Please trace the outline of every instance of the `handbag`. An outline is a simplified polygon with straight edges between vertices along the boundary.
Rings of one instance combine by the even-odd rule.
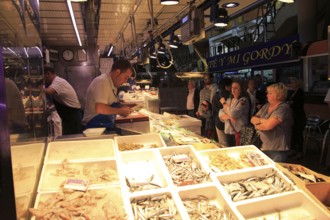
[[[229,119],[229,123],[233,130],[234,130],[235,134],[235,144],[236,146],[240,146],[241,144],[241,139],[240,141],[241,137],[241,133],[236,131],[236,130],[232,124],[230,120]]]
[[[241,133],[241,137],[240,142],[241,140],[241,145],[253,145],[259,148],[261,148],[262,144],[262,142],[260,138],[259,134],[255,128],[252,124],[249,124],[249,125],[242,128],[240,132]]]

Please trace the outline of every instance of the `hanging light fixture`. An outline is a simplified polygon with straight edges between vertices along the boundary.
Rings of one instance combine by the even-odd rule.
[[[280,2],[289,3],[294,3],[296,1],[292,0],[279,0]]]
[[[163,5],[175,5],[179,3],[179,0],[162,0],[159,2]]]
[[[178,36],[176,34],[175,36],[173,32],[170,36],[170,41],[169,46],[172,48],[178,48],[180,44],[180,40]]]
[[[214,23],[215,26],[220,27],[224,27],[228,25],[228,13],[226,9],[224,8],[219,8],[217,1],[214,1],[211,7],[210,16],[210,21]]]

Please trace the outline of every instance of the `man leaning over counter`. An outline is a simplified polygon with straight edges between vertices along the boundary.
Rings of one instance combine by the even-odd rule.
[[[89,86],[87,90],[85,110],[83,120],[83,124],[88,128],[106,127],[108,132],[114,129],[115,125],[115,118],[117,114],[123,116],[129,115],[133,111],[128,106],[124,106],[120,104],[117,94],[118,87],[127,82],[127,80],[131,77],[133,72],[133,68],[128,60],[121,59],[115,62],[112,67],[110,72],[102,74],[94,79]]]

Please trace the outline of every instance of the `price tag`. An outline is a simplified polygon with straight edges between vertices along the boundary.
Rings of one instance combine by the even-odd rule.
[[[76,179],[67,179],[65,183],[64,188],[69,189],[71,189],[81,191],[87,191],[88,187],[88,182],[89,182],[88,180]]]
[[[180,155],[176,155],[171,158],[177,163],[186,161],[190,161],[191,160],[189,156],[185,154],[178,154]]]

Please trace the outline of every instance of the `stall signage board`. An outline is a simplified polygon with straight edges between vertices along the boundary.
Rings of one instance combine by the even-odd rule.
[[[208,58],[207,61],[210,72],[219,71],[224,71],[236,69],[243,69],[257,66],[261,66],[284,62],[297,61],[299,57],[298,58],[296,54],[294,45],[299,42],[299,35],[295,35],[290,37],[275,41],[271,41],[266,43],[257,45],[252,47],[242,49],[237,51],[219,55],[212,57]]]

